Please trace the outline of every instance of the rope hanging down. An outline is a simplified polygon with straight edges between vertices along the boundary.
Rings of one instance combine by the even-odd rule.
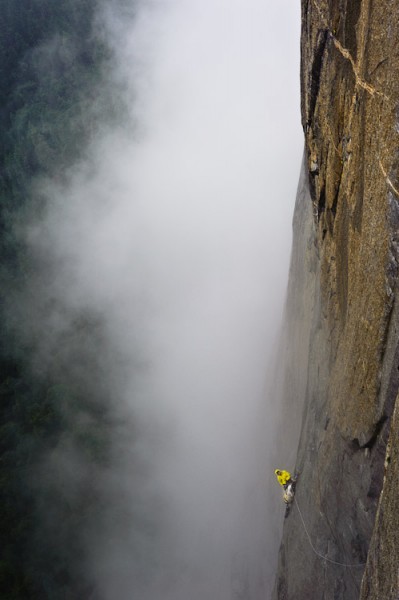
[[[342,563],[331,559],[323,555],[316,550],[312,542],[305,523],[300,509],[297,500],[294,495],[294,501],[298,510],[302,523],[310,545],[315,554],[322,559],[336,565],[349,568],[353,568],[362,567],[366,565],[366,563],[350,564]]]

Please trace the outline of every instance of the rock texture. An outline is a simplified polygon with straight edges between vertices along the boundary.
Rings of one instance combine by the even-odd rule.
[[[278,600],[346,600],[359,599],[399,600],[399,520],[398,516],[399,464],[399,420],[397,402],[399,367],[398,243],[399,239],[399,1],[345,0],[302,0],[301,74],[302,92],[302,121],[305,134],[305,156],[294,220],[294,242],[288,299],[289,323],[300,319],[309,324],[301,344],[293,325],[293,360],[306,369],[306,386],[303,382],[303,370],[291,366],[288,379],[298,377],[298,390],[303,390],[304,410],[296,467],[300,474],[296,502],[285,522],[273,599]],[[303,401],[292,395],[291,403]]]

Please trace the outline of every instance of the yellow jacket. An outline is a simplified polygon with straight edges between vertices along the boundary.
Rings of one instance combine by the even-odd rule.
[[[275,472],[278,481],[282,486],[286,485],[291,478],[291,475],[288,471],[284,470],[280,470],[276,469]]]

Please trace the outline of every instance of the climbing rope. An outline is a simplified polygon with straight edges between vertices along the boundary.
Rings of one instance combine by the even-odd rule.
[[[349,568],[354,568],[361,567],[366,565],[366,563],[350,564],[342,563],[331,559],[323,555],[316,550],[312,542],[304,520],[299,506],[296,498],[294,495],[294,501],[298,510],[302,523],[310,545],[315,554],[322,559],[336,565]]]

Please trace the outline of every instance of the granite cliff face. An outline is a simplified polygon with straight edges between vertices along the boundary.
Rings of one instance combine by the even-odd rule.
[[[302,395],[284,399],[293,405],[304,402],[303,420],[296,465],[299,476],[296,499],[284,528],[273,600],[367,600],[398,600],[399,596],[399,413],[398,402],[399,364],[398,248],[399,236],[399,42],[399,2],[302,0],[301,74],[302,94],[302,120],[305,136],[305,153],[294,219],[294,240],[288,299],[288,321],[292,326],[293,360],[300,356],[300,368],[289,366],[287,391],[297,388]],[[306,334],[297,335],[303,327]]]

